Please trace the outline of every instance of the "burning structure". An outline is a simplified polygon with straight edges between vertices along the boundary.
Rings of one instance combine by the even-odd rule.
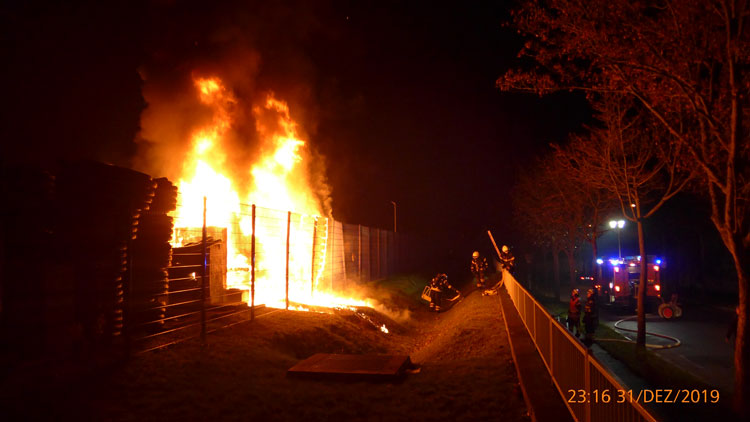
[[[288,104],[269,93],[263,93],[261,101],[253,101],[240,97],[218,76],[199,77],[192,74],[190,87],[193,97],[187,103],[199,110],[200,118],[180,126],[183,139],[175,139],[172,132],[165,138],[164,121],[180,120],[174,116],[186,108],[184,96],[179,103],[160,97],[143,114],[145,162],[156,172],[161,168],[178,187],[180,197],[175,211],[172,243],[174,262],[179,266],[204,239],[212,245],[210,268],[212,302],[224,302],[226,296],[236,297],[238,290],[244,303],[288,308],[289,303],[320,306],[369,306],[364,298],[356,298],[344,288],[347,283],[370,278],[370,262],[362,264],[363,245],[380,276],[392,270],[396,255],[394,234],[335,222],[331,216],[329,190],[325,184],[319,157],[303,138],[301,128],[293,119]],[[195,272],[179,274],[177,278],[196,277]],[[370,257],[370,243],[378,255]],[[169,157],[181,157],[177,164]],[[147,78],[146,97],[150,94]]]

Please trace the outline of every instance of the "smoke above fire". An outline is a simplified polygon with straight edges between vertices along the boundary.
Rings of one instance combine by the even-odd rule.
[[[195,6],[167,4],[153,19],[163,26],[155,37],[151,54],[139,70],[143,82],[142,93],[146,106],[141,115],[140,130],[136,138],[137,152],[133,165],[136,169],[178,181],[191,171],[191,157],[198,152],[213,164],[213,170],[230,179],[242,202],[249,200],[268,207],[281,206],[261,202],[264,198],[252,198],[251,194],[259,191],[270,154],[281,160],[294,160],[294,166],[286,177],[296,180],[296,185],[307,191],[305,201],[313,201],[320,214],[327,216],[331,213],[331,192],[327,183],[324,157],[316,151],[314,142],[315,110],[308,81],[313,68],[298,47],[292,48],[310,27],[311,23],[295,21],[296,26],[284,27],[279,21],[289,21],[284,12],[277,9],[264,10],[224,6],[196,13]],[[290,133],[301,142],[287,146],[285,151],[279,152],[278,138]],[[311,207],[306,205],[304,210],[289,209],[306,213]]]

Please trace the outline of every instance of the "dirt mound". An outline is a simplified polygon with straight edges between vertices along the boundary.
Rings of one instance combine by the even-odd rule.
[[[290,354],[298,359],[304,359],[316,353],[345,353],[360,354],[377,353],[382,354],[387,353],[388,347],[384,332],[372,320],[362,318],[353,311],[347,310],[329,314],[296,315],[296,319],[281,315],[272,322],[275,329],[269,342],[281,352]],[[297,319],[307,320],[307,324],[300,323]]]
[[[425,331],[422,339],[412,355],[413,360],[420,362],[436,362],[477,358],[494,359],[501,355],[507,355],[507,339],[501,313],[499,300],[497,296],[481,296],[477,290],[463,299],[447,312],[435,315],[432,328]]]

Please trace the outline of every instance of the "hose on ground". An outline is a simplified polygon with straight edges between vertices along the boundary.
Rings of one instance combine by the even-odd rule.
[[[672,341],[673,343],[665,345],[649,344],[648,343],[644,346],[654,349],[667,349],[677,347],[681,345],[681,341],[677,338],[661,334],[649,332],[647,330],[646,335],[650,335]],[[619,324],[625,321],[631,320],[637,317],[636,316],[632,316],[620,320],[614,323],[614,327],[619,330],[630,332],[637,333],[637,330],[626,328],[620,327]],[[632,340],[610,339],[598,339],[598,341],[622,342],[629,343],[636,343]]]

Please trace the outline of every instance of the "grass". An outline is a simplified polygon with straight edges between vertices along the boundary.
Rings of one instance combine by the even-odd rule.
[[[375,326],[388,317],[375,311],[367,312],[379,322],[374,325],[348,310],[325,313],[280,310],[210,334],[204,346],[196,338],[162,350],[142,354],[121,365],[72,373],[64,377],[42,369],[33,373],[18,367],[7,377],[0,377],[0,407],[4,420],[85,420],[138,421],[204,420],[335,421],[492,420],[527,421],[526,411],[497,301],[475,294],[443,314],[430,313],[424,301],[417,303],[426,279],[415,276],[400,276],[366,286],[391,306],[414,303],[416,307],[398,322],[388,322],[391,333],[385,334]],[[409,356],[422,370],[398,383],[342,382],[327,380],[298,380],[285,376],[290,367],[315,353],[392,354]]]
[[[399,275],[377,282],[378,287],[382,288],[411,299],[419,300],[422,291],[429,281],[426,277],[415,274],[406,274],[404,275]]]

